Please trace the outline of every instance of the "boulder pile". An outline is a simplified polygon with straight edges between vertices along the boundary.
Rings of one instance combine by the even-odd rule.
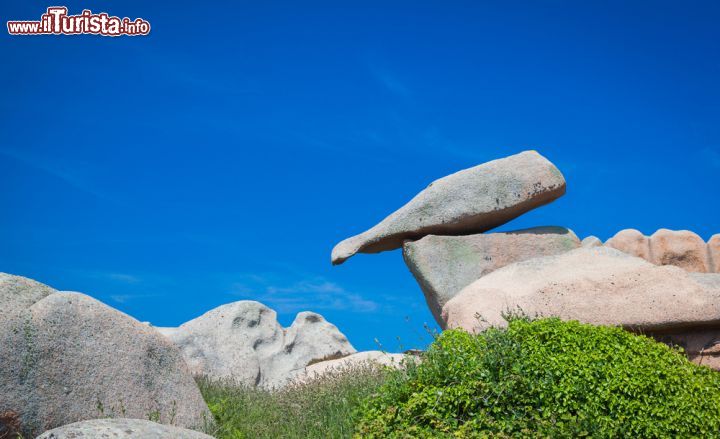
[[[51,287],[23,277],[0,273],[0,364],[0,438],[21,437],[65,438],[86,437],[210,437],[192,430],[206,426],[213,419],[194,379],[194,375],[271,389],[282,387],[298,377],[317,376],[335,369],[338,364],[351,365],[366,362],[389,364],[404,356],[372,352],[358,354],[343,333],[317,313],[300,312],[288,329],[278,324],[276,312],[256,301],[240,301],[221,306],[176,328],[154,328],[81,293],[57,291]]]
[[[562,196],[567,188],[563,175],[549,160],[531,150],[451,174],[434,182],[377,225],[334,246],[331,262],[339,265],[357,253],[371,253],[402,248],[403,258],[422,290],[432,314],[443,328],[463,328],[470,331],[505,325],[505,313],[519,311],[531,316],[555,316],[594,324],[619,325],[631,331],[644,333],[664,342],[683,346],[691,360],[720,370],[720,234],[706,242],[693,232],[661,229],[649,237],[634,229],[622,230],[605,243],[592,236],[581,240],[568,227],[548,226],[505,232],[489,232],[494,228]],[[255,301],[239,301],[221,306],[175,328],[154,328],[81,293],[60,291],[23,277],[0,273],[0,437],[33,437],[44,432],[42,438],[107,437],[208,437],[192,430],[206,425],[211,416],[192,375],[270,389],[303,382],[323,374],[371,363],[398,368],[415,356],[374,351],[357,353],[346,337],[319,314],[301,311],[289,328],[281,327],[273,310]]]
[[[561,227],[539,227],[530,229],[501,233],[478,234],[463,236],[444,236],[430,235],[415,241],[406,241],[403,247],[404,260],[425,294],[426,299],[431,311],[438,322],[443,325],[441,314],[444,305],[467,285],[493,271],[510,264],[541,256],[560,254],[580,247],[580,241],[571,230]]]
[[[331,262],[338,265],[358,252],[372,253],[402,247],[404,260],[423,292],[431,312],[442,328],[460,327],[472,331],[505,325],[505,313],[519,312],[532,316],[555,316],[594,324],[621,325],[629,330],[648,334],[661,341],[684,346],[691,360],[720,369],[720,235],[713,236],[707,243],[692,232],[661,229],[648,238],[635,229],[623,230],[605,243],[593,236],[580,240],[570,229],[556,226],[497,233],[485,233],[532,209],[547,204],[565,193],[566,183],[560,171],[549,161],[533,150],[464,170],[436,181],[405,205],[369,230],[339,243],[332,251]]]

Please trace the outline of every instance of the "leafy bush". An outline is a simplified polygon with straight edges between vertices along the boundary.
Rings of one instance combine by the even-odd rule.
[[[475,336],[460,330],[446,330],[430,347],[420,364],[394,374],[360,409],[357,437],[469,437],[720,437],[720,374],[708,368],[689,363],[679,351],[646,337],[631,334],[619,328],[594,326],[554,319],[531,320],[513,317],[506,330],[491,329]]]
[[[275,392],[235,384],[231,382],[213,381],[203,378],[197,380],[201,391],[215,419],[215,425],[209,428],[207,433],[219,438],[235,439],[252,438],[351,438],[356,420],[353,416],[361,402],[378,389],[388,372],[383,368],[367,364],[343,369],[303,383],[294,384]]]

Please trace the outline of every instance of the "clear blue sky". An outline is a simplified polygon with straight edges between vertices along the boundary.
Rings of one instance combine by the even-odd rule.
[[[219,305],[241,299],[255,299],[277,309],[285,325],[301,310],[315,310],[340,327],[359,350],[375,348],[374,337],[393,350],[425,345],[423,323],[432,321],[421,292],[397,252],[357,256],[337,268],[329,264],[330,251],[336,242],[373,225],[439,176],[526,149],[537,149],[561,168],[569,184],[566,197],[504,225],[503,229],[562,224],[582,237],[593,234],[605,240],[622,228],[635,227],[648,234],[661,227],[694,230],[706,239],[720,230],[720,10],[717,2],[416,2],[249,2],[71,1],[65,3],[73,14],[84,9],[149,20],[153,29],[149,37],[49,36],[1,36],[0,165],[0,271],[27,276],[57,288],[85,292],[135,317],[159,325],[177,325]],[[2,20],[37,19],[52,2],[6,1],[1,4]]]

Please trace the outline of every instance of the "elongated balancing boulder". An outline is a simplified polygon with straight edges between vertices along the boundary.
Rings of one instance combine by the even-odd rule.
[[[535,151],[527,151],[505,158],[491,161],[444,177],[433,182],[406,204],[369,230],[340,242],[333,249],[331,259],[334,265],[340,264],[357,253],[373,253],[400,248],[405,240],[416,240],[430,234],[439,235],[461,235],[479,233],[495,228],[533,209],[551,202],[565,193],[566,183],[562,174],[552,163]]]

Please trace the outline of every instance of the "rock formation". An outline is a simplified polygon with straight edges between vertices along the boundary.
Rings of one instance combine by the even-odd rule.
[[[714,288],[711,282],[701,282],[684,270],[673,266],[659,266],[607,247],[579,248],[563,254],[533,259],[506,266],[472,283],[446,304],[442,314],[448,327],[459,327],[468,330],[480,330],[491,326],[504,326],[503,313],[519,309],[531,316],[555,316],[565,319],[600,325],[621,325],[629,329],[647,332],[663,332],[715,327],[720,327],[720,288]]]
[[[148,420],[116,418],[117,419],[97,419],[82,421],[59,427],[41,434],[37,439],[97,439],[102,438],[125,439],[212,439],[211,436],[198,432],[177,427],[159,424]]]
[[[303,382],[317,378],[329,373],[351,371],[355,368],[378,366],[386,366],[396,368],[400,368],[403,364],[412,355],[387,353],[380,351],[362,351],[341,358],[317,362],[309,365],[300,373],[293,378],[292,382],[295,383]]]
[[[708,257],[713,274],[714,273],[720,273],[720,234],[716,234],[711,237],[707,244],[708,250]]]
[[[631,255],[640,257],[657,265],[674,265],[690,272],[707,273],[720,273],[720,267],[717,266],[715,255],[720,247],[720,235],[716,235],[706,243],[696,234],[688,230],[675,231],[664,229],[659,229],[649,237],[634,229],[626,229],[619,232],[605,243],[605,245],[619,250]]]
[[[679,231],[673,231],[666,229],[660,229],[653,234],[649,239],[650,245],[650,253],[652,257],[651,261],[657,265],[674,265],[691,272],[708,273],[710,268],[707,249],[705,242],[696,234],[687,230]]]
[[[398,248],[403,241],[403,258],[421,288],[431,311],[441,327],[458,327],[474,330],[505,324],[503,313],[520,308],[526,313],[580,320],[587,323],[621,325],[633,330],[652,332],[658,339],[686,346],[690,358],[720,369],[720,297],[720,235],[715,235],[706,243],[693,232],[661,229],[649,237],[634,229],[622,230],[604,244],[597,237],[589,236],[580,242],[569,229],[555,228],[538,234],[539,228],[515,232],[483,233],[527,211],[547,203],[564,194],[565,182],[559,170],[542,156],[531,151],[486,163],[437,180],[408,203],[369,230],[339,243],[332,251],[332,264],[339,264],[358,252],[371,253]]]
[[[581,246],[586,248],[593,247],[602,246],[602,241],[598,238],[594,236],[588,236],[581,241]]]
[[[280,387],[296,374],[301,372],[312,361],[328,357],[352,354],[355,350],[343,334],[319,314],[308,312],[299,313],[290,327],[285,329],[278,323],[276,312],[257,301],[239,301],[218,307],[176,328],[156,328],[180,348],[193,374],[208,376],[212,379],[231,379],[247,385],[268,388]]]
[[[614,236],[605,242],[605,246],[611,247],[630,255],[642,258],[648,261],[651,261],[650,252],[649,239],[639,231],[634,229],[626,229],[620,231]]]
[[[340,264],[358,252],[373,253],[400,248],[406,239],[418,239],[430,234],[443,235],[457,235],[479,233],[495,228],[528,211],[551,202],[565,193],[565,181],[560,171],[550,162],[535,151],[527,151],[509,157],[488,162],[469,169],[463,170],[435,181],[406,204],[369,230],[340,242],[332,251],[331,259],[333,264]]]
[[[156,417],[162,422],[190,428],[202,425],[209,411],[177,348],[151,328],[124,314],[80,293],[58,292],[46,286],[22,277],[0,274],[0,305],[5,312],[0,324],[0,404],[0,412],[19,424],[22,435],[31,437],[48,429],[74,422],[103,416]]]
[[[403,254],[405,261],[421,288],[431,311],[441,327],[444,323],[441,317],[442,307],[464,287],[491,272],[508,264],[537,257],[558,254],[580,247],[580,241],[572,231],[561,227],[538,227],[529,229],[509,232],[480,234],[464,236],[443,236],[429,235],[417,241],[406,241],[403,248]]]

